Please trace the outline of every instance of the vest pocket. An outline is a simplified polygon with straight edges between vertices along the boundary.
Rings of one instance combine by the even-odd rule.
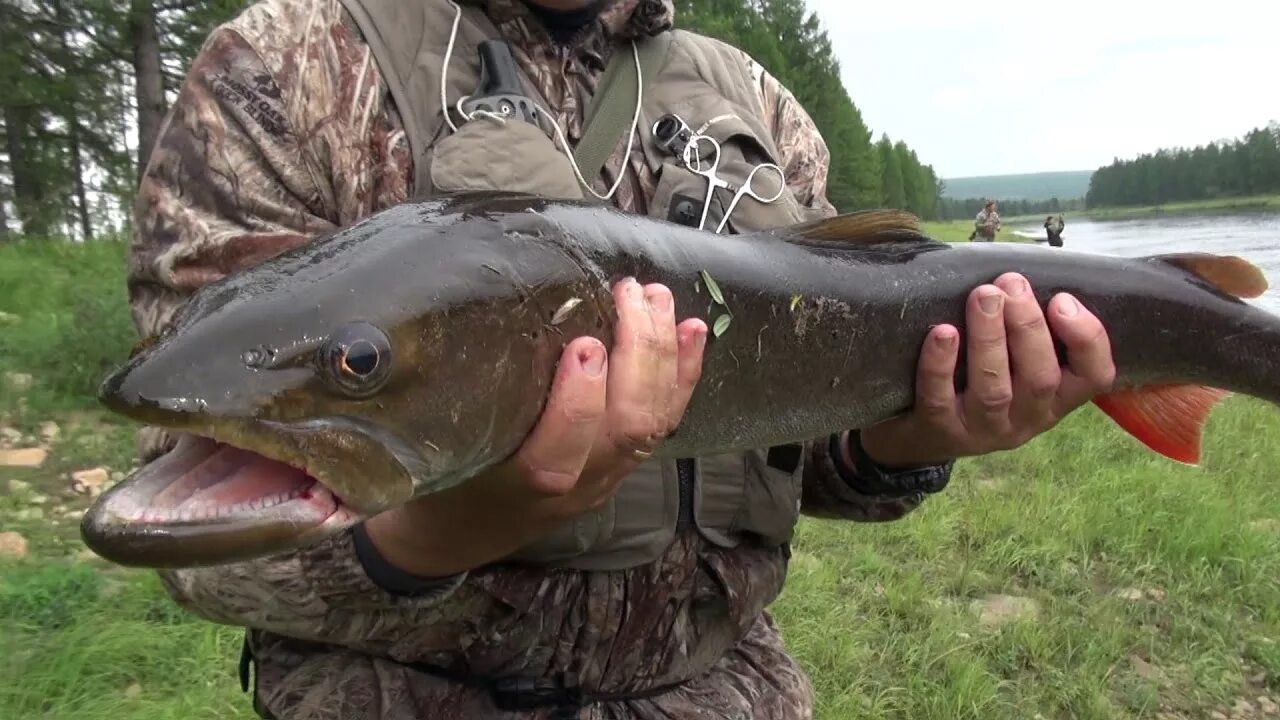
[[[443,138],[433,146],[430,170],[431,185],[439,192],[450,193],[469,191],[496,190],[531,193],[550,198],[581,199],[583,195],[569,160],[542,130],[526,122],[509,119],[502,123],[487,118],[479,117],[462,125],[457,132]]]
[[[804,210],[787,187],[781,171],[759,166],[763,163],[777,165],[777,160],[749,127],[736,117],[730,116],[712,125],[705,133],[720,144],[721,158],[715,174],[734,188],[716,188],[703,229],[715,232],[737,192],[750,178],[752,191],[771,202],[762,202],[744,194],[737,202],[722,234],[750,232],[781,227],[805,220]],[[697,228],[709,187],[707,178],[686,168],[678,158],[667,158],[661,165],[658,184],[652,201],[650,215]],[[710,169],[713,158],[707,155],[696,167]],[[712,152],[711,144],[704,141],[698,145],[706,154]]]

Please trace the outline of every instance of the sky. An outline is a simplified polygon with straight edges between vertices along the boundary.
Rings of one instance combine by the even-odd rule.
[[[1188,146],[1237,137],[1280,116],[1280,0],[1217,0],[1210,2],[1115,0],[949,2],[945,0],[806,0],[823,22],[840,62],[843,82],[877,140],[882,132],[908,143],[942,178],[1096,168],[1112,161],[1165,147]]]

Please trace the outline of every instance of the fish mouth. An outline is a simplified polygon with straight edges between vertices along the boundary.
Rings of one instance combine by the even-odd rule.
[[[216,432],[182,432],[174,449],[143,467],[101,496],[85,515],[81,525],[82,538],[91,550],[116,564],[155,568],[193,567],[241,561],[291,550],[323,539],[410,498],[412,485],[406,467],[392,450],[363,432],[354,431],[344,423],[327,422],[292,425],[256,422],[250,427],[223,428]],[[346,440],[337,445],[351,451],[339,457],[316,450],[321,446],[333,448],[336,436]]]

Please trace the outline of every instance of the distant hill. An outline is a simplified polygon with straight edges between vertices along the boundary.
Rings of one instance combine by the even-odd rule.
[[[1065,171],[1010,175],[952,178],[944,179],[944,198],[959,200],[969,198],[994,198],[1004,200],[1046,201],[1056,197],[1063,201],[1084,197],[1088,190],[1092,170]]]

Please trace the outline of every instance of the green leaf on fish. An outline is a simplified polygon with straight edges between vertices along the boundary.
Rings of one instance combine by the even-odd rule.
[[[729,327],[732,317],[731,315],[726,313],[719,316],[715,321],[712,329],[715,337],[720,337]]]
[[[727,307],[720,289],[712,277],[704,270],[699,270],[700,274],[712,298],[720,305]]]
[[[801,300],[801,294],[797,294],[792,296],[790,303],[790,311],[794,312]]]

